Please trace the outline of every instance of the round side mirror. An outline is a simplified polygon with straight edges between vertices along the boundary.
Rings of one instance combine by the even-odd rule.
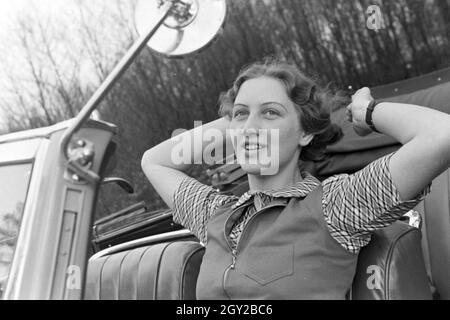
[[[147,30],[150,24],[157,20],[168,1],[171,2],[172,6],[170,13],[163,23],[147,44],[151,49],[166,56],[179,57],[192,53],[197,52],[207,46],[216,36],[221,29],[225,20],[226,14],[226,0],[140,0],[137,4],[135,11],[135,23],[137,31],[141,34]]]

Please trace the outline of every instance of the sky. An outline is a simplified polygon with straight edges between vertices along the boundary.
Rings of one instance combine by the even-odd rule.
[[[31,12],[36,14],[39,18],[45,19],[56,20],[64,13],[70,12],[71,9],[75,10],[75,4],[77,0],[0,0],[0,43],[7,43],[11,36],[15,33],[14,25],[14,21],[18,18],[25,16]]]
[[[25,4],[26,4],[27,0],[13,0],[15,1],[7,0],[0,0],[0,30],[2,37],[8,30],[7,28],[10,18],[18,14]]]
[[[88,23],[101,43],[101,47],[106,61],[115,61],[119,46],[124,44],[120,41],[127,37],[128,33],[122,31],[123,24],[117,24],[115,19],[117,12],[124,15],[126,20],[130,12],[124,8],[130,8],[128,0],[119,1],[122,5],[117,6],[111,1],[111,7],[107,4],[108,0],[0,0],[0,102],[7,101],[6,105],[16,106],[17,96],[14,92],[14,82],[8,77],[8,73],[14,75],[14,79],[19,83],[20,91],[24,88],[30,93],[37,93],[35,82],[30,81],[32,73],[29,61],[33,60],[35,65],[43,66],[43,74],[48,76],[52,71],[44,64],[39,61],[45,54],[39,32],[33,32],[27,47],[31,47],[32,55],[31,59],[27,54],[31,50],[24,50],[18,34],[23,34],[22,29],[18,29],[17,19],[24,18],[26,23],[30,17],[30,25],[35,26],[37,21],[43,22],[44,27],[48,21],[50,33],[56,25],[55,35],[51,34],[52,40],[51,50],[55,57],[60,73],[67,72],[64,68],[65,61],[79,54],[80,72],[80,81],[83,87],[98,83],[97,74],[92,70],[96,67],[92,64],[92,59],[86,59],[88,49],[83,43],[89,38],[80,36],[81,24],[80,5],[93,15],[86,15],[89,19]],[[0,105],[0,130],[5,127],[6,119],[6,113]],[[32,102],[38,103],[32,94],[28,94]],[[132,18],[128,23],[132,25]],[[29,101],[24,101],[27,106]],[[104,10],[105,5],[108,9]],[[40,20],[33,19],[35,17]]]
[[[63,0],[0,0],[0,40],[3,40],[5,36],[7,36],[8,32],[11,31],[10,25],[11,19],[19,15],[26,10],[34,6],[39,10],[49,15],[50,16],[58,14],[65,6],[69,5],[71,1]]]
[[[27,12],[36,10],[39,11],[39,16],[51,18],[59,16],[57,15],[68,8],[73,0],[0,0],[0,45],[7,43],[9,38],[14,32],[13,20]],[[0,91],[2,91],[3,85],[7,81],[1,73],[0,75]],[[0,109],[0,127],[2,124],[2,114]],[[1,59],[9,59],[13,57],[7,56],[9,57],[0,56]],[[18,68],[21,66],[12,64],[11,68]]]
[[[81,49],[79,37],[75,35],[79,21],[79,11],[78,4],[83,0],[0,0],[0,63],[7,66],[12,74],[19,75],[25,70],[28,77],[30,72],[28,64],[25,61],[25,53],[17,51],[20,46],[15,45],[11,45],[11,42],[17,44],[18,39],[17,19],[28,17],[31,12],[45,24],[49,20],[53,26],[63,25],[64,38],[71,37],[73,47]],[[11,99],[11,82],[5,73],[0,72],[0,99],[8,101]],[[96,1],[88,0],[83,3],[93,8],[104,0],[98,0]],[[0,110],[0,128],[5,126],[6,118],[1,107]],[[52,50],[59,50],[63,52],[67,52],[67,48],[63,46],[56,48],[52,45]],[[64,60],[64,56],[54,51],[56,58],[60,60]],[[69,17],[73,17],[74,22],[67,21]],[[91,80],[88,75],[84,80],[89,81]],[[35,57],[39,57],[37,51]],[[26,82],[21,83],[23,86]],[[64,70],[59,71],[64,72]]]

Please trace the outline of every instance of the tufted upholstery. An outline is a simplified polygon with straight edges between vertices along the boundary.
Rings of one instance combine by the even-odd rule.
[[[193,241],[185,241],[183,242],[169,242],[142,247],[105,256],[89,261],[86,283],[85,299],[92,300],[162,300],[195,300],[195,290],[198,272],[204,251],[203,246]]]
[[[434,179],[432,184],[431,193],[415,209],[420,212],[423,222],[421,229],[422,235],[421,242],[427,273],[433,288],[433,299],[450,299],[450,279],[449,275],[450,263],[450,169]],[[326,177],[333,174],[345,172],[353,172],[360,169],[377,158],[394,151],[401,146],[395,141],[386,135],[372,134],[366,137],[357,136],[352,127],[345,119],[345,110],[339,110],[333,114],[333,120],[342,126],[345,136],[340,142],[329,147],[328,152],[330,157],[316,165],[317,176]],[[409,103],[421,105],[450,114],[450,67],[429,74],[402,81],[373,88],[372,93],[375,98],[394,102]]]
[[[204,247],[197,242],[187,241],[183,242],[171,242],[142,247],[98,258],[89,262],[85,299],[130,300],[134,299],[143,300],[152,299],[179,300],[195,299],[195,288],[200,265],[204,252]],[[362,249],[358,261],[358,265],[350,299],[431,299],[431,293],[420,248],[420,233],[418,229],[410,227],[405,222],[396,222],[391,226],[375,233],[369,245]],[[378,266],[380,278],[379,287],[369,288],[368,282],[373,283],[370,277],[373,273],[369,266]]]
[[[399,221],[388,227],[373,233],[371,242],[361,250],[358,259],[357,271],[353,283],[351,295],[351,299],[358,300],[374,300],[425,299],[431,299],[431,289],[428,280],[420,244],[421,242],[421,235],[419,229],[411,227],[406,223]]]
[[[423,219],[422,229],[422,247],[427,271],[434,290],[434,298],[450,300],[450,168],[433,180],[431,191],[424,201],[419,204],[416,209],[421,214]]]

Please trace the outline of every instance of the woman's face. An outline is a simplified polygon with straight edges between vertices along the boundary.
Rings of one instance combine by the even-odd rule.
[[[293,162],[297,163],[300,153],[301,147],[306,145],[312,140],[312,135],[305,135],[300,125],[298,114],[293,103],[290,99],[282,82],[275,78],[264,76],[245,81],[241,86],[236,97],[232,111],[232,117],[230,128],[234,137],[234,146],[238,161],[244,171],[250,174],[269,175],[277,174],[280,169]]]

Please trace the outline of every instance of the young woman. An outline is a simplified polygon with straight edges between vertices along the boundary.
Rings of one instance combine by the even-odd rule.
[[[399,150],[375,161],[356,173],[335,175],[321,182],[307,172],[299,170],[299,160],[314,160],[322,155],[327,145],[338,141],[342,135],[340,128],[330,122],[330,111],[341,106],[345,100],[324,90],[290,64],[276,61],[252,64],[241,72],[230,90],[222,97],[221,108],[222,118],[184,133],[182,137],[193,138],[210,129],[220,130],[230,144],[229,128],[239,136],[234,146],[240,166],[247,172],[250,190],[240,197],[223,195],[183,173],[190,165],[174,161],[172,152],[179,142],[167,140],[145,152],[142,161],[142,167],[150,182],[173,211],[174,220],[189,229],[207,246],[197,284],[197,298],[203,299],[343,299],[352,284],[359,250],[369,242],[372,231],[387,226],[418,204],[428,192],[431,180],[450,166],[450,116],[431,109],[414,105],[384,102],[375,104],[368,88],[361,89],[353,95],[351,104],[347,105],[347,115],[358,134],[365,135],[375,130],[394,138],[403,145]],[[278,169],[271,174],[263,174],[266,164],[259,163],[257,154],[265,151]],[[189,159],[192,164],[202,159],[202,151],[198,147]],[[271,139],[260,139],[268,131]],[[219,146],[224,141],[216,141]]]

